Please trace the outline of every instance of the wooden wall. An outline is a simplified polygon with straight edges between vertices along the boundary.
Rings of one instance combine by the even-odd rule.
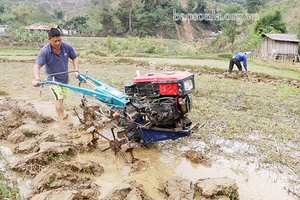
[[[264,55],[275,60],[277,59],[286,60],[286,59],[290,60],[294,60],[298,55],[298,42],[283,41],[279,41],[273,40],[270,38],[266,37],[263,42],[262,49],[262,51],[263,55]]]

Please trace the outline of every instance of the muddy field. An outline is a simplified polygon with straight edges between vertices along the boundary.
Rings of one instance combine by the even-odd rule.
[[[81,94],[72,93],[72,98],[66,102],[68,118],[62,121],[54,121],[55,113],[51,95],[46,87],[37,89],[30,86],[32,75],[32,64],[30,60],[25,62],[6,61],[0,64],[0,71],[3,76],[0,81],[0,112],[1,124],[0,128],[2,161],[0,169],[11,179],[16,180],[21,191],[21,199],[146,199],[245,199],[296,199],[300,197],[299,150],[300,118],[299,102],[300,80],[283,78],[252,72],[250,77],[241,77],[235,74],[228,76],[223,75],[225,71],[220,69],[194,68],[187,69],[195,74],[196,90],[193,94],[194,100],[194,109],[190,115],[192,120],[200,124],[199,130],[190,138],[184,138],[174,141],[161,142],[147,147],[142,146],[135,148],[134,154],[139,161],[128,165],[120,154],[115,155],[111,150],[100,152],[108,146],[107,140],[100,140],[97,145],[91,146],[91,134],[83,129],[72,108],[79,109]],[[123,91],[123,85],[131,81],[137,69],[142,73],[165,70],[165,66],[132,62],[119,63],[114,60],[109,60],[102,62],[81,62],[82,72],[88,69],[90,74]],[[183,70],[179,67],[168,66],[167,70]],[[109,137],[109,129],[103,129],[102,133]],[[70,84],[77,84],[75,79]],[[131,156],[124,152],[126,158]]]

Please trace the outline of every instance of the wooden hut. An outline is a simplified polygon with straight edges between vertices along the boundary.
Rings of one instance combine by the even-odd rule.
[[[264,39],[262,47],[262,53],[264,58],[266,58],[276,60],[284,60],[299,61],[298,47],[299,43],[300,40],[296,34],[271,34],[267,33],[269,34],[263,34]]]

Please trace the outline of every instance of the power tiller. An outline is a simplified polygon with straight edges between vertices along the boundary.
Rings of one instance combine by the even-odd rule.
[[[134,77],[132,82],[124,85],[125,94],[114,88],[93,78],[86,74],[79,74],[78,78],[79,82],[79,86],[60,83],[55,81],[55,76],[62,74],[60,73],[52,74],[47,76],[53,77],[52,81],[47,80],[39,83],[41,85],[48,84],[66,87],[73,91],[84,94],[80,104],[83,109],[83,119],[75,112],[82,124],[93,133],[93,143],[96,143],[95,133],[108,140],[110,145],[107,149],[103,150],[112,149],[115,153],[119,152],[122,144],[131,143],[148,144],[168,140],[174,140],[183,137],[189,136],[195,131],[197,123],[193,123],[188,117],[188,113],[192,110],[192,99],[191,92],[195,90],[194,74],[186,71],[171,71],[173,72],[150,73]],[[87,106],[86,95],[94,97],[109,107],[109,112],[103,112],[100,105],[92,107]],[[113,139],[109,138],[98,131],[105,126],[111,128]],[[113,130],[118,127],[122,129],[115,135]],[[92,89],[82,87],[82,83],[89,85]],[[65,73],[77,72],[75,71],[70,71]]]

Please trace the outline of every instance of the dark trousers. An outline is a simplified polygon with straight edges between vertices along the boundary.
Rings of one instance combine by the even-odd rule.
[[[233,69],[234,65],[234,64],[238,67],[239,71],[242,71],[242,66],[240,62],[237,58],[231,58],[230,61],[229,65],[229,69],[228,72],[231,73]]]

